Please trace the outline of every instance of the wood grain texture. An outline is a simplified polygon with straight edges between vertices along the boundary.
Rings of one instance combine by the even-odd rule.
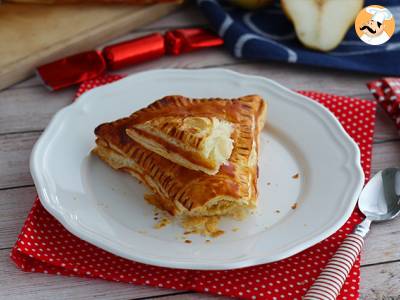
[[[78,52],[91,49],[98,45],[119,35],[124,34],[135,28],[153,21],[177,8],[175,4],[161,4],[150,6],[119,5],[115,6],[101,5],[60,5],[56,6],[38,5],[3,4],[0,8],[0,37],[2,41],[7,41],[0,49],[0,89],[4,88],[33,74],[34,68],[40,65],[65,56]]]
[[[373,174],[380,170],[384,168],[391,167],[400,167],[400,139],[392,142],[387,142],[379,144],[374,144],[372,154],[373,159],[372,162],[372,172]]]
[[[45,87],[39,85],[37,86],[15,89],[8,89],[0,92],[0,134],[22,132],[36,130],[43,130],[47,125],[54,113],[71,103],[75,90],[74,88],[63,90],[56,93],[49,92]]]
[[[224,296],[211,295],[195,293],[184,293],[186,294],[176,295],[168,295],[161,297],[161,299],[159,300],[206,300],[204,299],[211,300],[228,300],[233,298],[224,297]]]
[[[40,132],[27,132],[23,133],[18,133],[14,134],[0,135],[0,189],[29,185],[33,184],[29,171],[29,157],[34,144],[40,135]],[[395,166],[400,166],[400,139],[396,138],[396,140],[387,142],[380,142],[373,145],[373,149],[372,174],[386,167]]]
[[[396,300],[400,299],[400,262],[389,263],[365,267],[364,266],[361,270],[360,295],[360,299],[371,300]]]
[[[0,136],[0,186],[5,187],[32,183],[28,170],[28,157],[32,146],[40,133],[19,133]],[[7,247],[12,245],[30,207],[34,196],[34,188],[24,188],[0,192],[1,209],[3,213],[0,217],[2,221],[0,224],[2,229],[0,237],[0,245]],[[371,234],[367,240],[363,258],[363,264],[379,263],[400,259],[399,255],[400,244],[399,239],[393,238],[399,235],[400,219],[389,223],[376,225],[372,229]],[[400,165],[400,141],[380,143],[375,145],[373,150],[374,156],[372,167],[374,172],[386,166]],[[98,295],[97,287],[102,292],[108,289],[102,285],[110,286],[110,283],[97,283],[93,286],[91,281],[74,279],[79,282],[77,289],[83,294],[82,298]],[[392,122],[382,115],[382,120],[390,121],[385,125],[378,117],[378,124],[376,136],[395,137],[395,131],[390,135]],[[46,286],[41,291],[45,300],[53,290],[63,290],[65,281],[60,279],[55,283],[52,278]],[[104,293],[106,299],[128,299],[124,293],[125,287],[113,286],[115,294]],[[31,285],[41,284],[42,276],[37,274],[29,278]],[[195,299],[206,299],[208,296],[193,294],[178,296],[186,300],[189,296]],[[28,289],[28,295],[34,295],[37,291]],[[376,289],[376,293],[383,293],[384,289]],[[65,101],[69,101],[69,95],[65,95]],[[6,281],[7,286],[14,281]],[[70,294],[64,291],[67,299]],[[136,289],[133,295],[137,296]],[[17,287],[14,292],[21,289]],[[20,99],[24,98],[22,93]],[[122,292],[118,291],[122,287]],[[32,124],[36,124],[35,120]]]
[[[29,171],[29,158],[32,148],[40,133],[20,133],[16,134],[6,135],[0,136],[0,188],[6,188],[29,185],[33,183]]]
[[[166,16],[161,18],[154,22],[141,28],[138,28],[133,31],[139,31],[151,29],[163,29],[180,28],[200,26],[208,26],[208,22],[204,16],[199,12],[198,6],[190,5],[189,5],[177,10]]]
[[[376,120],[374,136],[374,141],[377,142],[382,142],[387,140],[400,138],[400,136],[396,127],[395,125],[394,127],[393,121],[383,110],[379,105],[377,108]],[[362,98],[365,99],[369,99],[367,98]]]
[[[10,248],[12,247],[36,196],[36,192],[34,187],[27,187],[0,191],[0,249]],[[387,223],[375,224],[371,227],[371,231],[367,237],[363,251],[362,260],[362,265],[366,265],[396,260],[400,260],[400,239],[393,238],[400,234],[400,218]]]
[[[8,251],[0,250],[0,264],[2,267],[2,273],[0,273],[0,285],[7,288],[0,289],[0,299],[19,299],[23,300],[28,299],[102,299],[137,299],[146,298],[151,299],[156,295],[158,299],[167,300],[201,300],[205,299],[214,300],[226,300],[231,298],[209,295],[205,294],[189,293],[176,294],[176,291],[158,289],[121,283],[115,283],[98,280],[94,280],[70,277],[48,275],[32,273],[25,273],[17,269],[9,259]],[[377,300],[386,300],[390,299],[397,300],[400,295],[400,288],[399,284],[400,280],[400,262],[390,263],[370,266],[361,268],[361,278],[360,299]]]
[[[10,249],[14,244],[26,218],[33,204],[36,194],[36,189],[33,187],[28,187],[24,188],[13,189],[0,191],[0,249]]]
[[[54,113],[69,103],[74,93],[74,88],[55,93],[50,93],[42,87],[37,79],[31,78],[0,93],[0,271],[0,299],[127,299],[152,299],[156,297],[160,299],[176,300],[229,299],[204,294],[186,293],[178,295],[176,291],[156,289],[95,280],[24,273],[14,267],[8,257],[9,252],[16,238],[35,197],[35,190],[32,186],[20,187],[33,184],[28,169],[28,159],[32,146]],[[365,86],[366,82],[378,76],[366,75],[272,62],[252,62],[235,59],[223,48],[207,50],[176,57],[167,57],[123,70],[119,73],[128,74],[155,68],[183,68],[192,69],[216,67],[224,67],[244,73],[266,76],[294,89],[306,89],[359,97],[365,99],[373,99]],[[371,231],[366,240],[362,261],[361,299],[376,300],[383,300],[383,296],[397,297],[400,293],[400,218],[390,222],[373,225]],[[384,167],[396,165],[400,167],[400,140],[392,121],[378,108],[372,165],[373,173]],[[148,26],[121,37],[116,41],[129,39],[155,31],[161,31],[172,28],[206,24],[206,20],[200,15],[195,7],[191,6],[178,11]]]
[[[347,95],[356,95],[360,98],[372,99],[368,91],[363,84],[355,84],[365,79],[360,78],[355,82],[349,84],[350,78],[340,77],[344,80],[329,79],[323,80],[316,79],[326,77],[321,69],[314,70],[315,79],[308,82],[305,78],[313,71],[308,69],[297,68],[297,73],[288,75],[294,67],[278,63],[268,63],[262,64],[254,62],[234,63],[231,56],[222,49],[210,49],[176,57],[165,57],[159,60],[142,64],[118,73],[129,74],[141,71],[159,68],[178,68],[193,69],[215,67],[222,60],[228,63],[223,67],[236,71],[254,75],[261,75],[272,79],[290,88],[297,90],[301,89],[314,90],[330,93],[343,94],[348,91]],[[33,84],[10,89],[0,92],[0,113],[0,133],[17,132],[44,129],[53,114],[61,108],[70,103],[74,93],[74,88],[50,93],[42,86]],[[391,121],[381,112],[377,128],[377,138],[381,140],[398,137],[395,127],[391,125]],[[203,60],[205,55],[208,60]]]
[[[364,265],[374,264],[391,261],[400,260],[400,239],[397,237],[400,236],[400,217],[389,222],[383,223],[374,223],[371,225],[371,229],[365,241],[364,248],[362,253],[362,257],[361,264]]]
[[[52,300],[55,299],[59,300],[66,299],[77,299],[81,300],[88,299],[121,300],[125,299],[146,298],[150,298],[154,296],[176,293],[176,291],[155,288],[143,286],[137,286],[130,284],[121,283],[92,279],[85,279],[77,277],[72,277],[49,275],[21,271],[15,266],[9,257],[9,250],[0,250],[0,264],[1,268],[0,277],[0,299],[20,300],[33,299],[37,300],[46,299]]]
[[[106,41],[96,48],[100,49],[106,45],[108,45],[122,41],[131,39],[145,35],[154,32],[163,32],[170,29],[176,28],[180,28],[200,26],[208,26],[207,21],[198,11],[195,6],[184,6],[172,11],[172,13],[157,20],[144,27],[137,28],[122,36]],[[36,77],[32,77],[9,87],[14,88],[29,87],[42,84]]]

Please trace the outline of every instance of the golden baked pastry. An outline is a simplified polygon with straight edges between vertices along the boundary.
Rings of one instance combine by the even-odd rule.
[[[233,142],[231,136],[234,129],[234,125],[226,120],[215,117],[193,116],[180,115],[164,116],[162,111],[157,111],[157,114],[149,113],[152,108],[151,106],[137,112],[131,116],[131,124],[126,130],[128,136],[149,150],[155,152],[163,157],[172,161],[189,169],[202,171],[208,174],[213,175],[217,173],[221,165],[227,162],[232,152],[233,146]],[[151,120],[145,117],[151,115]],[[141,123],[137,123],[138,119]]]
[[[129,117],[120,119],[113,122],[99,125],[95,130],[97,147],[92,151],[108,164],[115,169],[127,172],[137,178],[149,188],[153,194],[146,197],[147,201],[173,215],[183,216],[187,229],[216,234],[215,221],[220,216],[228,216],[239,217],[255,207],[257,199],[257,185],[258,169],[257,162],[259,142],[259,135],[264,123],[266,108],[265,103],[261,97],[252,95],[234,99],[191,99],[181,96],[167,96],[153,103],[145,109],[133,114]],[[233,150],[227,163],[222,165],[217,174],[211,175],[181,166],[147,149],[129,137],[126,131],[137,124],[143,124],[160,116],[181,118],[216,118],[232,124]]]

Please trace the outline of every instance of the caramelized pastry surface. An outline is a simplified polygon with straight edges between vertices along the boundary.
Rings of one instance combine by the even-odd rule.
[[[152,204],[157,206],[173,215],[182,215],[186,217],[237,215],[256,206],[257,196],[257,182],[258,172],[257,161],[259,142],[259,135],[264,123],[266,107],[265,103],[260,96],[248,96],[231,100],[219,99],[191,99],[180,96],[168,96],[133,114],[129,117],[120,119],[113,122],[101,124],[95,130],[97,147],[92,151],[108,164],[115,169],[127,172],[136,177],[148,187],[154,195],[151,199]],[[233,145],[230,156],[226,163],[221,165],[216,175],[211,175],[184,167],[150,150],[130,137],[130,130],[144,129],[137,124],[144,124],[151,120],[159,120],[158,125],[153,121],[152,126],[162,128],[163,124],[180,123],[172,127],[188,126],[202,129],[209,128],[209,124],[213,122],[213,117],[231,125],[233,129],[230,136]],[[178,139],[189,147],[196,148],[200,143],[195,138],[178,134]],[[172,134],[166,126],[161,132],[166,132],[166,136]],[[178,150],[170,148],[170,152]]]

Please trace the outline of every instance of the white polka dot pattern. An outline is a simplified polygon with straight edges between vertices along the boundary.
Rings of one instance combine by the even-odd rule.
[[[385,78],[370,82],[367,85],[370,91],[374,96],[380,105],[394,121],[400,133],[400,78]]]
[[[171,269],[147,265],[131,261],[118,257],[81,240],[70,233],[43,208],[37,198],[11,253],[12,259],[18,267],[25,271],[46,273],[60,275],[88,277],[172,289],[197,291],[248,299],[281,299],[300,300],[318,276],[344,239],[361,220],[361,213],[356,209],[349,220],[332,236],[312,247],[298,254],[284,260],[268,264],[234,270],[220,271],[200,271]],[[371,101],[353,99],[347,97],[323,94],[315,92],[299,92],[320,102],[333,112],[346,130],[358,144],[361,150],[362,165],[367,179],[370,175],[371,149],[375,117],[375,103]],[[359,258],[358,256],[338,299],[358,299],[359,279]],[[117,75],[107,75],[82,84],[77,92],[77,96],[92,88],[122,78]]]

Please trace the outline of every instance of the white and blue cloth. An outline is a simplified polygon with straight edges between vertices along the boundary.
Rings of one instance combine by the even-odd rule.
[[[327,53],[315,51],[306,48],[297,40],[293,26],[284,14],[277,3],[270,7],[253,11],[248,11],[233,7],[228,2],[215,0],[197,0],[198,4],[214,29],[224,40],[226,46],[235,57],[250,59],[285,61],[291,63],[295,63],[333,68],[400,76],[400,0],[380,0],[379,4],[389,9],[397,22],[395,33],[387,43],[377,46],[367,45],[358,38],[353,25],[348,31],[345,38],[337,48]],[[376,4],[377,1],[366,0],[365,6]]]

